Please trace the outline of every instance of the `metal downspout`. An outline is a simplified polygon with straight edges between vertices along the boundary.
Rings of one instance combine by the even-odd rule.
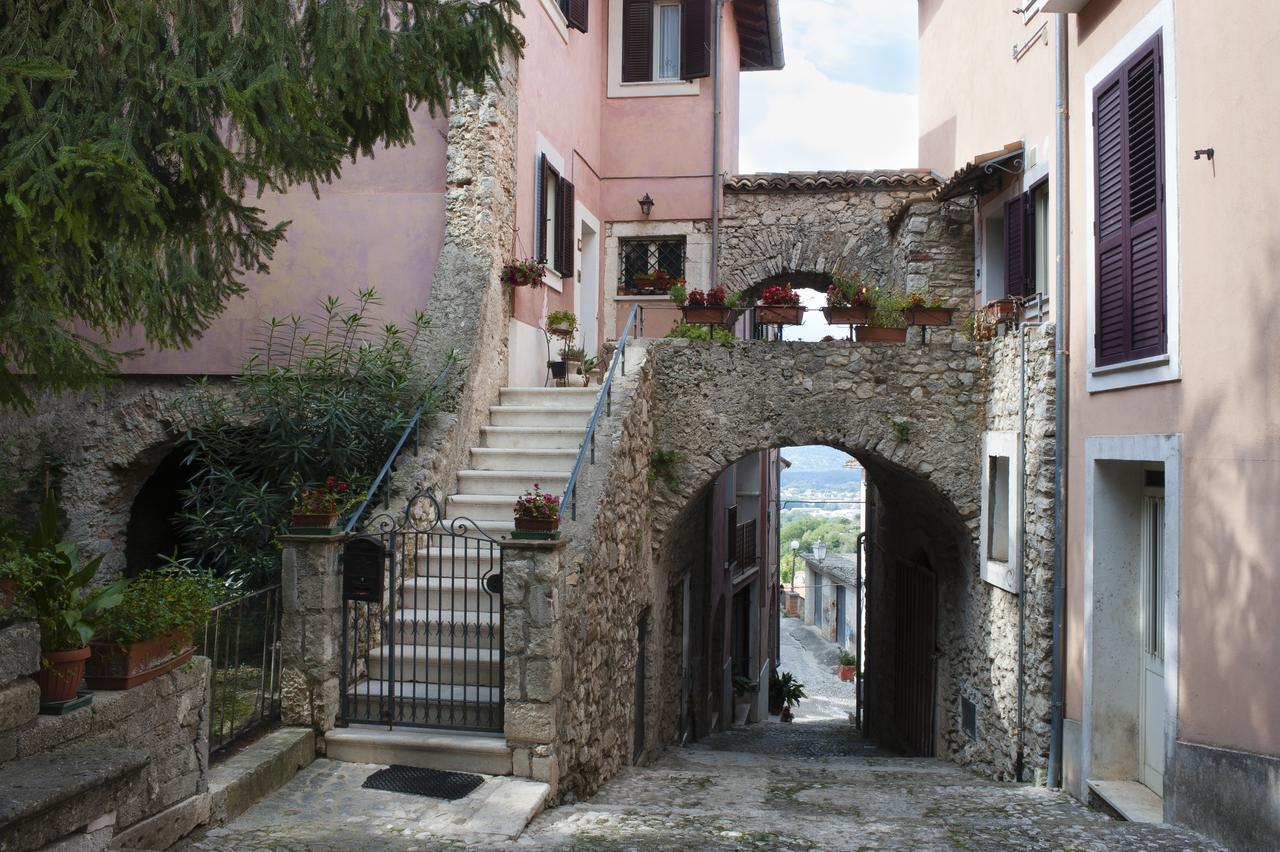
[[[1069,307],[1066,277],[1068,232],[1067,219],[1068,118],[1067,71],[1067,15],[1058,12],[1055,16],[1055,85],[1056,91],[1055,144],[1055,220],[1057,224],[1054,292],[1055,348],[1054,555],[1052,626],[1051,726],[1048,766],[1048,785],[1053,788],[1062,787],[1062,764],[1065,668],[1065,578],[1067,522],[1066,485],[1066,458],[1069,445],[1067,416],[1068,394],[1067,352]]]
[[[1022,324],[1019,330],[1020,381],[1019,388],[1019,423],[1017,439],[1018,467],[1018,493],[1017,498],[1019,583],[1018,587],[1017,646],[1017,703],[1016,712],[1017,746],[1015,762],[1015,779],[1022,783],[1025,757],[1024,712],[1025,708],[1025,644],[1026,576],[1026,396],[1026,338],[1027,324]]]
[[[720,128],[722,105],[721,89],[722,83],[721,56],[721,47],[724,0],[716,0],[716,13],[713,56],[713,110],[712,133],[711,202],[711,266],[708,286],[716,286],[718,277],[720,213],[719,209],[721,156]]]

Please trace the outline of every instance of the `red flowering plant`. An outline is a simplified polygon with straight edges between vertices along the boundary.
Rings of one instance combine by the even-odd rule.
[[[827,292],[827,301],[828,307],[837,308],[855,308],[872,309],[874,305],[867,286],[863,284],[859,273],[855,273],[849,277],[835,277]]]
[[[800,299],[799,294],[795,292],[790,284],[784,285],[773,285],[764,290],[760,298],[760,304],[768,306],[791,307],[796,307],[800,305]]]
[[[514,507],[514,517],[518,519],[548,521],[558,521],[560,514],[560,497],[555,494],[541,490],[539,483],[534,483],[532,490],[526,492],[516,500]]]
[[[705,291],[696,289],[688,292],[687,297],[687,305],[693,307],[722,307],[726,305],[727,295],[724,286],[714,286]]]
[[[501,272],[501,280],[504,285],[512,287],[527,286],[534,288],[541,286],[545,283],[545,266],[534,259],[510,262],[504,265]]]
[[[293,515],[309,515],[330,516],[339,514],[353,503],[353,491],[348,483],[330,475],[321,485],[304,487],[298,493],[294,502]]]

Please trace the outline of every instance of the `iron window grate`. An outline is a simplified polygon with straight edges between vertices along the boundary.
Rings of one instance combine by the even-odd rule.
[[[620,260],[619,267],[619,291],[625,294],[640,295],[662,295],[675,283],[684,283],[686,260],[686,237],[675,237],[639,238],[621,239],[619,243]]]

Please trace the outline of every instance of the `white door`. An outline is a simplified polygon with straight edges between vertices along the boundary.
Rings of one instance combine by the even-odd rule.
[[[1164,497],[1149,493],[1143,499],[1143,518],[1141,578],[1141,609],[1143,637],[1140,674],[1139,759],[1139,780],[1157,794],[1162,796],[1165,755],[1165,719],[1166,701],[1163,654],[1164,650],[1163,621],[1164,599],[1163,579],[1164,571]]]
[[[579,319],[579,326],[582,346],[588,356],[598,356],[599,294],[599,271],[598,236],[596,231],[585,219],[581,221],[581,248],[577,281],[575,292],[575,312]]]

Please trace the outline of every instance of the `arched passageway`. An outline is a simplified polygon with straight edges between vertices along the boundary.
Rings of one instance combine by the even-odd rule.
[[[189,485],[194,471],[186,461],[189,449],[185,444],[170,450],[160,461],[138,491],[131,504],[125,531],[125,576],[132,577],[161,565],[166,557],[183,554],[183,535],[179,515],[182,509],[182,493]]]

